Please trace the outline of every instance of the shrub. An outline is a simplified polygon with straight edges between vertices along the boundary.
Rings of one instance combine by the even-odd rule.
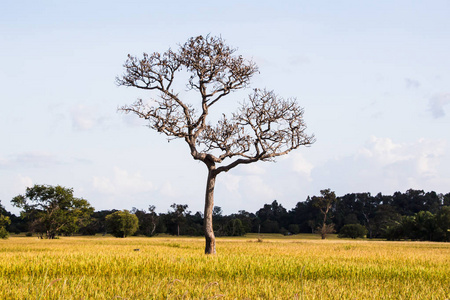
[[[289,232],[291,232],[293,234],[298,234],[300,232],[300,228],[298,224],[290,224],[288,228]]]
[[[5,228],[6,227],[0,227],[0,238],[5,239],[7,239],[9,237],[9,233],[8,232]]]
[[[281,234],[286,236],[292,234],[285,228],[283,227],[281,228],[279,233],[281,233]]]
[[[367,233],[367,229],[363,226],[359,224],[347,224],[342,227],[338,235],[339,238],[350,238],[354,239],[359,238],[363,238],[365,237]]]

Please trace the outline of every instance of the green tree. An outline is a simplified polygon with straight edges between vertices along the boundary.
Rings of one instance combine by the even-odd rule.
[[[241,220],[237,218],[234,218],[229,221],[226,226],[226,232],[228,236],[241,236],[245,234],[245,230],[243,224]]]
[[[138,217],[139,223],[139,228],[137,232],[137,234],[142,234],[146,236],[153,236],[155,233],[158,222],[159,217],[155,211],[156,207],[154,205],[150,205],[149,207],[149,211],[147,212],[144,210],[140,210],[133,207],[131,211],[131,213],[136,215]]]
[[[77,198],[73,196],[73,189],[63,187],[59,185],[55,186],[45,185],[36,185],[27,189],[25,194],[14,197],[11,201],[13,205],[23,209],[21,216],[26,218],[31,222],[30,227],[31,231],[38,233],[41,238],[45,237],[52,240],[57,234],[65,234],[69,235],[77,232],[80,227],[84,226],[90,222],[91,215],[94,210],[91,206],[88,201],[82,198]]]
[[[421,211],[411,216],[402,216],[401,220],[393,226],[390,226],[386,232],[386,237],[390,240],[395,240],[406,239],[417,240],[450,241],[450,207],[443,206],[435,215],[428,211]]]
[[[442,201],[444,206],[450,206],[450,193],[446,193],[448,194],[442,195]]]
[[[9,234],[7,230],[6,229],[7,226],[11,224],[10,218],[7,216],[2,215],[4,214],[0,214],[0,238],[5,239],[7,239],[9,236]]]
[[[251,77],[259,71],[255,63],[234,54],[236,50],[227,45],[221,37],[208,36],[192,37],[176,51],[169,50],[163,53],[143,54],[142,59],[129,55],[124,65],[125,73],[116,79],[118,85],[134,87],[156,93],[155,105],[149,105],[141,100],[121,108],[122,112],[135,114],[140,118],[148,120],[150,128],[167,135],[169,139],[180,138],[187,143],[193,159],[203,162],[208,170],[205,197],[204,224],[205,244],[205,254],[212,254],[216,252],[213,225],[214,191],[217,176],[221,173],[226,172],[239,165],[253,163],[259,161],[272,161],[276,158],[304,145],[311,145],[314,141],[314,135],[306,135],[306,127],[303,116],[304,110],[297,103],[295,99],[282,99],[272,91],[255,89],[231,117],[224,114],[215,124],[211,124],[208,120],[214,104],[234,91],[248,87]],[[176,90],[179,71],[184,71],[187,79],[187,89]],[[193,103],[185,99],[193,99],[192,92],[199,102]]]
[[[190,214],[190,211],[187,211],[188,205],[184,204],[178,204],[174,203],[170,206],[173,210],[174,211],[170,213],[172,218],[172,221],[176,223],[177,229],[177,236],[181,235],[180,234],[180,225],[186,221],[186,218],[185,218],[187,214]]]
[[[300,228],[298,224],[290,224],[288,228],[289,232],[293,234],[298,234],[300,232]]]
[[[261,228],[262,232],[269,233],[280,233],[280,227],[288,227],[289,223],[288,213],[284,207],[280,203],[279,205],[276,199],[270,204],[265,204],[261,209],[256,212],[257,217],[261,220]]]
[[[434,240],[433,235],[438,228],[436,221],[435,215],[428,211],[420,211],[414,215],[414,226],[412,230],[412,238],[420,240]]]
[[[436,221],[438,228],[436,232],[437,237],[436,240],[448,242],[450,242],[450,206],[443,206],[436,215]]]
[[[397,224],[401,221],[402,217],[396,211],[395,207],[389,204],[382,204],[377,207],[377,211],[375,212],[374,223],[375,231],[377,237],[382,237],[387,238],[387,232],[394,233],[393,228],[397,226]],[[379,194],[379,198],[386,197]]]
[[[338,237],[341,238],[350,238],[354,239],[359,238],[363,238],[367,235],[368,231],[363,225],[357,224],[347,224],[343,226],[339,232]]]
[[[107,231],[111,233],[114,237],[124,238],[133,234],[136,232],[139,226],[139,222],[137,216],[131,213],[127,210],[123,210],[121,211],[117,211],[105,217],[106,223]]]

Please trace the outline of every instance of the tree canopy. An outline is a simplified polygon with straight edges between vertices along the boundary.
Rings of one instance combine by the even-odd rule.
[[[0,238],[4,239],[8,238],[9,234],[7,230],[6,229],[7,226],[11,224],[11,221],[9,217],[2,214],[6,211],[5,210],[4,208],[1,204],[1,200],[0,203]]]
[[[162,53],[145,54],[140,58],[129,55],[124,65],[125,73],[116,79],[118,85],[134,87],[156,93],[156,97],[151,105],[139,98],[134,104],[124,106],[119,109],[126,113],[133,113],[147,121],[150,128],[167,135],[169,139],[181,138],[188,144],[191,156],[205,164],[208,170],[207,184],[205,196],[204,226],[206,242],[205,253],[215,254],[215,239],[212,222],[214,202],[214,191],[216,176],[222,172],[226,172],[239,165],[253,163],[259,161],[270,161],[303,145],[312,145],[315,136],[306,134],[306,127],[303,117],[304,111],[293,98],[285,99],[270,90],[255,88],[232,115],[222,114],[222,118],[213,124],[208,117],[213,106],[220,100],[234,91],[249,87],[251,77],[259,71],[255,63],[235,54],[236,50],[226,44],[222,37],[208,36],[192,37],[176,51],[170,49]],[[187,89],[197,95],[198,102],[194,104],[183,98],[181,91],[176,91],[175,79],[181,70],[187,73]]]
[[[78,230],[80,226],[84,226],[90,221],[90,217],[94,210],[86,199],[73,197],[73,189],[60,186],[40,185],[35,185],[26,189],[26,194],[14,197],[11,201],[13,205],[23,209],[22,216],[26,218],[31,222],[30,227],[31,231],[38,233],[41,237],[45,236],[50,239],[54,239],[57,234],[72,234]]]
[[[108,232],[109,232],[116,237],[124,238],[128,236],[132,235],[137,231],[139,226],[139,222],[137,216],[131,213],[127,209],[122,211],[117,211],[111,214],[107,215],[105,219],[106,221],[106,225]]]

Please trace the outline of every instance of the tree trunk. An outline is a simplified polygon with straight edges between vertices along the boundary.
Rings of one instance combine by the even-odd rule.
[[[327,209],[324,215],[323,225],[321,231],[321,237],[322,239],[326,239],[326,230],[327,230],[326,226],[326,222],[328,209]]]
[[[367,224],[366,228],[367,228],[370,240],[371,238],[372,240],[372,230],[370,222],[370,220],[367,215],[367,214],[363,212],[363,215],[366,220]]]
[[[156,224],[154,223],[152,223],[152,229],[150,235],[151,236],[153,236],[155,232],[156,228]]]
[[[215,184],[216,174],[214,174],[212,168],[208,168],[208,176],[205,197],[204,222],[204,230],[206,243],[205,248],[205,254],[216,254],[215,243],[215,237],[213,229],[213,222],[212,215],[213,217],[214,197],[214,190]]]

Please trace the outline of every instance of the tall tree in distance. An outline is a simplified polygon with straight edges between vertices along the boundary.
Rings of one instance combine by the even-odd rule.
[[[156,207],[153,205],[149,205],[149,212],[148,214],[150,218],[150,223],[151,221],[152,226],[150,234],[150,236],[153,236],[155,233],[158,221],[158,217],[159,218],[156,212],[155,213]]]
[[[322,226],[317,227],[317,232],[320,234],[322,239],[326,238],[327,234],[334,232],[334,224],[327,224],[327,218],[331,208],[336,201],[336,197],[335,192],[328,189],[320,190],[321,196],[317,197],[316,196],[312,197],[313,206],[317,207],[323,215],[323,219]]]
[[[169,139],[178,138],[184,139],[188,145],[193,158],[204,163],[208,171],[205,197],[204,228],[206,242],[205,254],[215,254],[215,239],[212,221],[214,202],[214,190],[217,175],[239,165],[253,163],[259,161],[273,161],[275,157],[286,154],[303,145],[311,145],[314,141],[314,135],[307,135],[303,115],[304,111],[297,103],[295,99],[282,99],[272,91],[261,89],[255,89],[233,114],[228,117],[224,114],[215,124],[211,124],[208,120],[212,107],[220,100],[234,91],[248,87],[252,76],[259,71],[255,63],[235,54],[236,50],[226,44],[222,38],[208,35],[191,38],[175,52],[170,49],[163,53],[143,54],[142,59],[129,55],[124,65],[125,73],[116,79],[117,85],[134,87],[157,93],[156,97],[150,105],[139,99],[133,104],[124,106],[119,109],[126,113],[132,113],[148,121],[149,127],[168,136]],[[179,71],[187,72],[187,89],[197,95],[198,102],[193,104],[188,101],[191,97],[182,98],[182,93],[172,90],[176,87],[175,78]]]
[[[174,203],[170,206],[173,210],[173,212],[170,212],[170,214],[177,227],[177,236],[180,236],[180,227],[181,223],[185,222],[185,218],[187,214],[190,214],[190,211],[187,211],[188,205],[184,204],[178,204]]]

